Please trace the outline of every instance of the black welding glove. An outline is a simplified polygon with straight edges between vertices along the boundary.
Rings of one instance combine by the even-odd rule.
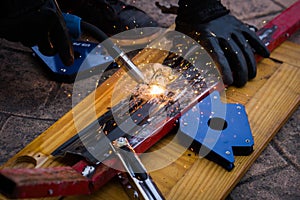
[[[227,85],[233,84],[238,87],[245,85],[248,80],[254,78],[256,75],[256,61],[254,55],[256,53],[264,57],[268,57],[270,53],[263,43],[249,27],[233,16],[229,14],[229,10],[224,7],[219,0],[179,0],[178,14],[176,20],[176,30],[188,35],[200,43],[210,54],[222,73],[224,83]]]
[[[58,13],[57,8],[53,0],[3,0],[0,4],[0,37],[16,42],[20,42],[24,45],[30,47],[37,45],[42,53],[46,55],[51,55],[58,53],[63,63],[68,66],[74,62],[74,56],[72,44],[63,17]]]

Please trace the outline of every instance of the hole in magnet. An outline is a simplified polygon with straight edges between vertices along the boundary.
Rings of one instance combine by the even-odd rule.
[[[216,130],[224,130],[226,129],[228,125],[226,121],[227,120],[222,119],[224,118],[215,117],[214,118],[210,118],[208,121],[208,125],[211,129]]]

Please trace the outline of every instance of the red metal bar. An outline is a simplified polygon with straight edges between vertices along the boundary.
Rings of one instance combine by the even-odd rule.
[[[92,177],[89,178],[90,182],[89,193],[91,193],[97,190],[107,183],[110,180],[116,175],[117,175],[118,171],[114,169],[121,169],[120,163],[114,158],[112,159],[106,160],[96,166],[95,171],[92,176]],[[74,169],[80,173],[84,170],[83,169],[90,165],[90,163],[84,160],[81,160],[73,166],[73,170]]]
[[[0,184],[1,192],[5,195],[10,198],[35,198],[42,197],[61,196],[65,196],[77,194],[90,194],[90,187],[89,189],[90,182],[87,178],[83,176],[71,167],[57,167],[55,168],[46,168],[28,169],[24,168],[16,169],[2,169],[0,173]]]
[[[273,50],[286,40],[300,28],[300,0],[299,0],[284,11],[279,15],[269,22],[261,29],[257,32],[257,34],[268,47],[268,48],[271,52]]]
[[[93,173],[92,177],[88,178],[82,175],[81,173],[86,167],[90,167],[90,163],[84,160],[81,160],[72,167],[66,166],[67,167],[37,168],[31,169],[25,168],[13,169],[7,168],[0,170],[0,192],[9,198],[39,198],[43,197],[66,196],[75,195],[90,194],[97,190],[115,176],[119,172],[113,167],[119,164],[116,159],[109,159],[98,165]],[[120,165],[116,167],[119,169]]]

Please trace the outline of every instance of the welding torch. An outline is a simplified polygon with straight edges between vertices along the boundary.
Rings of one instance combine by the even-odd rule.
[[[138,83],[142,83],[140,84],[146,83],[145,78],[143,74],[140,70],[130,59],[126,54],[124,51],[123,51],[115,44],[110,39],[103,31],[94,25],[84,21],[79,17],[78,16],[67,13],[63,13],[59,7],[59,6],[56,0],[54,0],[54,3],[56,7],[57,13],[61,18],[64,18],[66,25],[69,30],[69,32],[74,38],[78,38],[81,34],[81,29],[87,32],[99,42],[101,42],[104,47],[113,58],[120,58],[118,59],[121,63],[121,67],[127,72],[130,77]]]
[[[129,58],[124,51],[123,51],[115,44],[109,38],[104,32],[95,26],[91,24],[84,21],[81,21],[81,25],[82,29],[87,31],[93,37],[97,40],[100,41],[105,41],[102,44],[108,52],[113,58],[117,58],[119,55],[119,61],[121,61],[121,67],[123,67],[130,77],[134,79],[137,83],[146,83],[145,78],[143,74],[140,70]]]

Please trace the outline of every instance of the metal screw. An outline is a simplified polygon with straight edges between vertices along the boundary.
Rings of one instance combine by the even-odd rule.
[[[48,192],[49,195],[53,195],[54,191],[51,189],[49,189]]]
[[[127,145],[127,140],[123,137],[119,137],[119,138],[115,140],[115,144],[119,147],[121,147]]]

